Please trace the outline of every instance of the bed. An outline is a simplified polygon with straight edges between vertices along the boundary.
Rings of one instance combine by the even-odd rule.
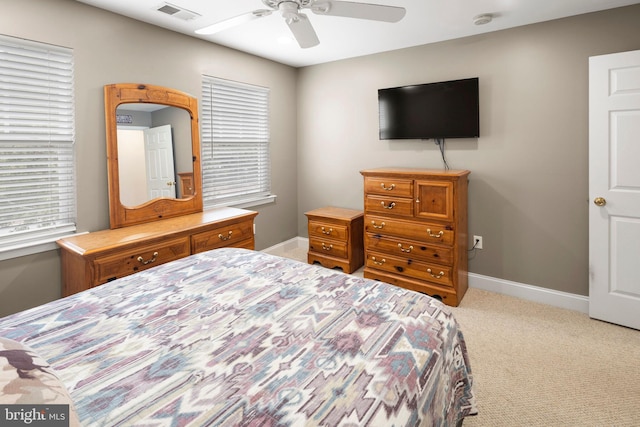
[[[446,426],[459,424],[464,417],[477,413],[465,340],[449,308],[433,298],[391,285],[255,251],[227,248],[197,254],[16,314],[0,319],[0,337],[41,359],[38,369],[56,376],[72,400],[70,417],[84,426],[402,426]]]

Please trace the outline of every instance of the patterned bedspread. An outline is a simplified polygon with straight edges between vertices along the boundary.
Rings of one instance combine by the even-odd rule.
[[[471,375],[464,338],[448,308],[432,298],[397,287],[266,254],[242,249],[219,249],[175,261],[33,309],[0,319],[0,335],[29,345],[50,363],[71,394],[82,426],[237,426],[402,426],[407,425],[448,426],[476,412]]]

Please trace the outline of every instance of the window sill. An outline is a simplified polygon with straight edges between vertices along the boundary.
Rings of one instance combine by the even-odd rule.
[[[277,197],[276,195],[271,195],[267,196],[240,200],[228,203],[219,204],[208,206],[205,208],[211,208],[224,206],[240,208],[246,208],[258,206],[267,204],[274,203]]]
[[[36,241],[30,241],[22,243],[17,243],[0,249],[0,262],[11,259],[35,254],[58,249],[56,241],[63,238],[85,233],[70,233],[72,234],[60,235]],[[228,206],[240,208],[245,208],[263,205],[275,202],[277,195],[270,195],[268,196],[239,200],[232,203],[208,206],[210,208],[221,206]]]

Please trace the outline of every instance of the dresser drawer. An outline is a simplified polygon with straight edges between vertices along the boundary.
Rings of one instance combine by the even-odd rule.
[[[308,220],[308,232],[310,238],[314,236],[325,238],[330,238],[332,239],[346,242],[348,239],[348,227],[345,225],[332,223],[313,220]]]
[[[421,261],[417,261],[410,259],[377,252],[368,251],[365,262],[367,267],[422,280],[428,281],[443,286],[452,286],[452,268],[450,267]]]
[[[93,285],[98,285],[114,279],[132,274],[171,261],[190,255],[190,246],[188,236],[160,242],[156,244],[147,245],[126,251],[122,251],[115,255],[96,258],[94,262],[95,270]]]
[[[191,237],[192,253],[198,253],[222,247],[246,247],[246,241],[253,241],[253,221],[243,221],[234,224],[230,224],[192,235]]]
[[[348,255],[347,244],[345,243],[327,239],[323,239],[315,237],[310,237],[309,242],[309,250],[320,254],[342,258],[346,258]]]
[[[433,223],[410,221],[404,221],[400,219],[379,216],[365,215],[365,232],[382,235],[401,237],[409,239],[421,241],[427,243],[438,243],[451,245],[454,241],[454,231],[451,226]]]
[[[365,177],[364,182],[364,190],[365,194],[376,194],[394,197],[404,197],[413,198],[413,181],[409,179],[386,178],[370,177]]]
[[[365,212],[378,213],[386,215],[395,215],[409,217],[413,217],[413,199],[374,195],[368,194],[365,199]]]
[[[365,238],[365,246],[367,250],[386,253],[393,255],[408,257],[408,258],[448,265],[453,264],[453,248],[449,246],[424,244],[426,243],[412,240],[408,240],[390,236],[385,236],[377,234],[366,233]]]

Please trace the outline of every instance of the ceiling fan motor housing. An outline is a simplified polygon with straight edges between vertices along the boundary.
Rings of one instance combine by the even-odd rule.
[[[263,4],[274,9],[279,10],[281,3],[293,3],[297,4],[297,9],[307,7],[315,0],[262,0]]]

